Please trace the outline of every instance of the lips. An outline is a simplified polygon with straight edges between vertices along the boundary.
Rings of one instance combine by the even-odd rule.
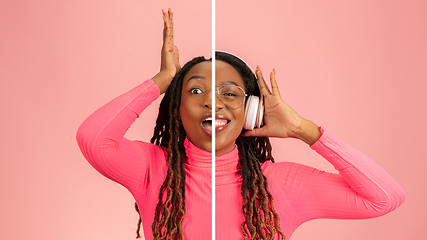
[[[227,127],[230,121],[228,119],[221,115],[216,115],[215,120],[215,132],[217,133],[221,131]],[[202,120],[202,122],[201,124],[205,132],[210,136],[212,136],[212,118],[211,114],[207,114]]]

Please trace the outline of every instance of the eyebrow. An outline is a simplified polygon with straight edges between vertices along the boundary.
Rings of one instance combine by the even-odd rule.
[[[226,81],[221,84],[223,85],[233,85],[237,86],[239,85],[235,82],[231,81]]]
[[[188,82],[193,79],[198,80],[205,80],[206,78],[202,76],[196,75],[195,76],[191,76],[187,81]]]

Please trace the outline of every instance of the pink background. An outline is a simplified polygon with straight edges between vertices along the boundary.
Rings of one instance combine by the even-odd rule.
[[[94,110],[114,97],[156,74],[159,67],[162,29],[161,8],[173,7],[175,14],[176,43],[180,49],[182,64],[198,55],[211,56],[211,3],[206,1],[164,1],[157,3],[138,1],[55,1],[51,0],[27,1],[4,1],[0,1],[0,94],[1,100],[0,185],[3,192],[0,207],[0,239],[134,239],[137,216],[133,209],[133,198],[124,188],[100,175],[84,160],[75,141],[75,133],[80,123]],[[315,239],[339,240],[382,239],[427,239],[427,178],[427,3],[423,1],[310,1],[236,1],[217,0],[216,40],[218,49],[229,51],[241,56],[252,66],[260,65],[266,75],[275,66],[283,99],[300,113],[373,158],[401,184],[406,193],[406,202],[393,213],[377,219],[358,221],[316,220],[303,224],[293,235],[292,240]],[[274,154],[277,160],[295,161],[333,172],[330,165],[297,140],[274,140]],[[126,137],[148,141],[152,133],[159,101],[155,101],[132,127]]]
[[[216,42],[217,48],[231,51],[239,55],[254,68],[259,65],[267,77],[272,68],[276,68],[276,77],[279,81],[282,98],[298,112],[371,157],[390,173],[401,185],[406,193],[406,202],[394,212],[381,218],[361,221],[317,220],[303,224],[293,235],[292,240],[323,239],[333,240],[386,239],[427,239],[427,171],[427,1],[331,1],[254,1],[250,4],[241,4],[225,0],[217,0]],[[295,161],[329,171],[334,171],[331,165],[298,141],[277,139],[273,146],[273,154],[278,161]]]

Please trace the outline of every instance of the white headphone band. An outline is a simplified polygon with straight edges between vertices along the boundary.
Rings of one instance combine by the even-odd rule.
[[[255,73],[251,67],[241,58],[236,55],[229,52],[218,50],[214,51],[217,53],[224,53],[232,56],[235,57],[244,63],[251,71],[255,76]]]

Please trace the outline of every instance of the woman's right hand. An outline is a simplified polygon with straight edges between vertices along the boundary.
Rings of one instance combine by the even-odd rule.
[[[179,62],[179,55],[178,48],[174,45],[173,36],[173,11],[169,8],[167,12],[162,10],[164,23],[163,38],[163,44],[161,54],[161,63],[160,72],[155,76],[152,79],[158,86],[160,90],[160,94],[164,93],[168,88],[172,80],[175,76],[177,72],[181,69]]]

